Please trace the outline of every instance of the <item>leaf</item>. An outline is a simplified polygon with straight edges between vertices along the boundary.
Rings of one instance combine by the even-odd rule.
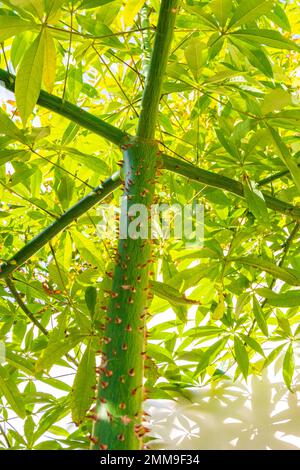
[[[273,48],[300,51],[300,47],[297,43],[282,36],[278,31],[265,29],[245,29],[241,30],[235,31],[230,34],[233,37],[239,38],[240,40],[248,42],[251,44],[256,43],[260,45],[265,45]]]
[[[254,295],[253,298],[253,310],[254,316],[259,327],[263,334],[268,337],[269,335],[268,329],[268,325],[264,315],[261,307],[258,301]]]
[[[294,355],[293,350],[292,344],[289,344],[288,348],[285,354],[283,362],[283,375],[284,381],[288,389],[292,392],[293,392],[292,387],[292,382],[295,369]]]
[[[198,79],[201,70],[206,62],[207,58],[207,45],[198,38],[194,38],[189,41],[189,45],[185,48],[184,52],[187,63],[193,74],[196,80]]]
[[[24,135],[20,129],[19,131],[19,129],[9,117],[5,112],[0,109],[0,135],[3,134],[13,138],[15,140],[17,140],[24,143],[26,142]]]
[[[44,63],[45,41],[45,33],[42,31],[31,45],[24,55],[23,59],[18,69],[16,77],[15,87],[15,91],[17,104],[24,126],[26,125],[27,121],[37,102],[40,92],[41,87]]]
[[[273,111],[279,111],[286,106],[291,105],[292,101],[291,96],[289,92],[284,90],[281,88],[276,88],[266,95],[265,96],[263,102],[261,106],[261,109],[264,114],[267,114]]]
[[[68,0],[45,0],[45,10],[47,17],[47,22],[49,22],[56,21],[58,18],[60,11],[59,11],[64,4],[68,2]]]
[[[44,59],[43,78],[43,82],[46,89],[50,94],[52,92],[55,80],[56,72],[56,50],[55,46],[54,41],[50,33],[45,29],[45,46]]]
[[[145,2],[145,0],[127,0],[122,15],[124,21],[124,25],[126,28],[132,25],[134,19],[137,14],[141,9],[143,6]]]
[[[90,9],[105,5],[114,1],[115,0],[82,0],[82,1],[79,7],[77,8],[84,9]]]
[[[244,193],[245,199],[248,205],[249,209],[259,222],[264,223],[266,226],[268,223],[269,216],[268,211],[264,197],[262,193],[255,185],[255,183],[247,179],[246,184],[244,184]]]
[[[242,264],[258,268],[270,274],[275,278],[281,279],[289,284],[296,286],[300,286],[300,276],[297,271],[287,268],[279,267],[271,261],[261,258],[254,256],[247,256],[243,257],[235,258],[230,258],[230,260],[242,263]]]
[[[238,365],[245,379],[247,379],[249,368],[249,361],[248,354],[245,347],[243,343],[238,336],[234,336],[234,347],[235,357]]]
[[[232,0],[212,0],[209,5],[210,8],[213,13],[219,22],[221,26],[225,25],[230,12],[232,8]]]
[[[187,299],[184,294],[180,293],[177,289],[165,283],[155,281],[151,281],[151,288],[154,294],[161,298],[170,302],[176,305],[196,305],[200,303],[195,300]]]
[[[28,358],[22,356],[6,348],[5,354],[5,358],[8,363],[12,366],[19,370],[23,370],[26,374],[30,375],[34,375],[34,361]]]
[[[76,230],[72,230],[71,234],[74,242],[79,252],[89,263],[93,265],[97,265],[104,268],[103,262],[103,258],[102,260],[101,254],[91,239],[88,238]]]
[[[230,40],[239,50],[241,54],[245,55],[251,64],[267,76],[273,78],[273,71],[272,66],[268,57],[264,51],[259,48],[236,39],[236,38],[231,37]]]
[[[10,0],[12,4],[20,8],[27,10],[33,14],[39,17],[39,19],[42,19],[44,10],[43,0]]]
[[[8,371],[4,367],[0,365],[0,390],[3,395],[6,399],[8,403],[16,414],[22,419],[26,418],[26,413],[24,404],[22,398],[22,396],[17,387],[15,383],[9,375]]]
[[[220,320],[223,318],[225,311],[225,304],[223,296],[222,297],[219,303],[215,309],[212,314],[212,319],[216,321],[216,320]]]
[[[4,41],[12,36],[15,36],[25,31],[37,29],[38,25],[36,23],[24,20],[16,16],[4,15],[0,15],[0,42]]]
[[[75,424],[79,426],[83,421],[93,401],[94,393],[93,387],[96,385],[96,375],[95,370],[96,366],[95,357],[95,351],[91,346],[91,342],[89,342],[79,364],[73,385],[71,396],[71,407],[72,419]]]
[[[297,164],[296,160],[293,159],[288,148],[283,141],[280,136],[278,132],[272,127],[268,126],[272,139],[279,153],[280,157],[286,166],[289,170],[292,177],[295,185],[298,191],[300,195],[300,169]]]
[[[96,304],[97,300],[97,291],[95,287],[93,286],[88,286],[86,290],[85,291],[85,300],[88,308],[90,312],[92,318],[93,318],[95,311]]]
[[[259,17],[264,14],[268,13],[275,1],[271,0],[242,0],[233,15],[228,26],[228,29],[233,27],[235,27],[251,22]]]
[[[199,375],[202,371],[208,367],[224,348],[228,340],[228,336],[225,337],[219,340],[208,348],[203,354],[198,364],[194,375]]]
[[[39,372],[43,370],[48,370],[59,360],[72,349],[81,341],[83,336],[78,333],[73,333],[68,336],[64,338],[53,341],[49,341],[48,345],[39,358],[36,364],[36,372]]]
[[[253,338],[249,336],[242,334],[240,334],[241,337],[246,344],[252,349],[258,353],[265,358],[265,355],[263,350],[260,344]]]
[[[278,294],[274,292],[270,289],[264,288],[255,289],[257,293],[267,299],[269,305],[279,307],[298,307],[300,304],[300,290],[294,290],[288,291],[284,293],[278,293]]]

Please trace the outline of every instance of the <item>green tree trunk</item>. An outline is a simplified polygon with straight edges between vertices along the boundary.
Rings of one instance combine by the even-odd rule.
[[[146,218],[146,227],[140,227],[141,232],[148,231],[146,239],[140,238],[134,239],[129,236],[119,242],[110,303],[109,303],[101,346],[102,354],[102,364],[100,369],[99,388],[93,437],[93,449],[140,449],[142,445],[142,438],[145,431],[142,421],[142,405],[144,397],[143,385],[145,346],[145,320],[149,282],[149,272],[151,264],[151,235],[149,231],[149,222]],[[130,210],[134,204],[142,204],[149,209],[154,195],[157,163],[160,153],[154,139],[163,77],[166,68],[173,32],[178,4],[178,0],[162,0],[152,58],[143,96],[138,128],[137,138],[126,143],[122,146],[124,157],[124,200],[127,200],[127,210],[123,207],[121,213],[121,223],[125,221],[129,227],[131,221]]]

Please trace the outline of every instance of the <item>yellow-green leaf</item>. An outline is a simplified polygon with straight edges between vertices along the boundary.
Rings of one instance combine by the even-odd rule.
[[[271,261],[261,258],[254,256],[244,256],[246,257],[232,258],[229,260],[234,261],[260,269],[270,274],[275,278],[280,279],[286,282],[291,285],[300,286],[300,276],[298,272],[292,269],[280,267]]]
[[[25,142],[25,138],[23,134],[9,117],[9,116],[0,109],[0,135],[3,134],[21,142]]]
[[[271,9],[273,3],[274,5],[274,0],[242,0],[237,8],[234,13],[229,24],[229,27],[236,27],[246,23],[251,22],[256,19],[263,14],[268,13]]]
[[[71,396],[71,404],[72,420],[78,425],[82,423],[93,401],[94,392],[92,387],[96,384],[95,365],[96,367],[95,358],[95,352],[90,343],[89,343],[82,357],[78,367],[73,386]]]
[[[289,346],[285,354],[283,362],[283,377],[286,385],[290,391],[294,391],[292,389],[292,382],[295,369],[294,356],[292,344],[289,344]]]
[[[286,166],[289,170],[295,185],[298,190],[300,195],[300,169],[297,164],[297,161],[293,159],[288,148],[283,141],[280,136],[278,132],[273,128],[269,126],[269,130],[274,144],[278,151],[280,157]]]
[[[270,112],[275,111],[279,111],[286,106],[292,104],[292,101],[291,96],[288,91],[286,91],[280,88],[273,90],[269,93],[265,95],[264,100],[262,104],[261,109],[264,114],[268,114]]]
[[[45,46],[44,59],[43,78],[43,82],[46,89],[50,94],[52,92],[55,80],[56,72],[56,66],[57,56],[54,41],[50,33],[45,29]]]
[[[45,35],[42,30],[26,52],[20,65],[17,72],[15,87],[16,101],[24,125],[25,127],[27,121],[37,102],[40,92],[44,65],[45,43]]]
[[[16,6],[20,8],[23,8],[28,11],[42,19],[44,10],[44,4],[43,0],[11,0],[11,3]]]
[[[196,305],[200,302],[186,298],[184,294],[180,293],[177,289],[165,283],[155,281],[151,281],[151,288],[154,294],[161,298],[170,302],[175,305]]]
[[[232,8],[232,0],[212,0],[209,4],[210,9],[218,20],[221,26],[224,26],[226,23],[226,21],[230,12]]]
[[[25,31],[34,29],[39,26],[34,23],[35,22],[26,21],[16,16],[2,15],[4,16],[0,16],[0,42],[1,42],[13,36],[15,36]]]
[[[247,379],[249,368],[249,360],[247,352],[245,347],[242,341],[236,335],[234,338],[234,347],[235,357],[238,365],[245,379]]]
[[[60,339],[56,341],[52,341],[50,340],[48,345],[41,355],[36,364],[36,372],[39,372],[43,370],[48,370],[52,367],[55,362],[59,360],[79,343],[83,336],[77,333],[74,333],[69,336],[65,338]]]
[[[0,365],[0,391],[7,401],[13,410],[20,418],[24,419],[26,415],[25,407],[23,402],[22,397],[14,381],[10,377],[7,371],[4,367]]]
[[[257,323],[260,329],[265,336],[267,336],[269,335],[268,330],[268,325],[264,315],[261,307],[258,301],[254,295],[253,298],[253,313]]]
[[[198,78],[201,70],[205,63],[207,59],[207,47],[205,43],[198,38],[193,38],[185,49],[184,52],[187,63],[193,74],[196,80]]]

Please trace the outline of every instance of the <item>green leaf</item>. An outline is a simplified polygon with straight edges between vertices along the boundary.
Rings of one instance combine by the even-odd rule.
[[[219,340],[208,348],[203,354],[198,364],[194,375],[198,375],[209,366],[224,348],[228,340],[228,336],[225,337]]]
[[[0,135],[3,134],[13,138],[15,140],[17,140],[21,142],[26,142],[26,140],[22,132],[14,123],[5,112],[0,109]]]
[[[264,288],[259,288],[255,290],[257,293],[267,299],[269,305],[279,307],[298,307],[300,304],[300,290],[293,290],[282,293],[278,293],[278,294],[274,292],[270,289]]]
[[[96,383],[96,376],[95,369],[96,365],[95,358],[95,351],[91,346],[91,342],[89,342],[79,364],[73,385],[71,396],[71,404],[72,420],[76,425],[80,425],[83,421],[93,401],[93,398],[95,393],[93,389]]]
[[[17,104],[24,126],[26,125],[27,121],[37,102],[40,93],[44,64],[45,42],[45,33],[42,31],[34,41],[26,52],[18,69],[16,78],[15,91]]]
[[[264,315],[261,307],[254,294],[253,299],[253,310],[254,316],[259,327],[263,334],[268,337],[269,335],[268,329],[268,325]]]
[[[270,274],[275,278],[280,279],[292,285],[296,286],[300,285],[300,276],[297,271],[287,268],[280,267],[270,261],[263,258],[258,257],[254,256],[246,256],[244,257],[234,258],[230,258],[231,261],[235,261],[255,268],[258,268]]]
[[[238,336],[234,336],[234,347],[235,357],[238,365],[245,379],[247,379],[249,368],[249,361],[248,354],[245,347],[243,343]]]
[[[297,43],[282,36],[278,31],[265,29],[244,29],[242,30],[235,31],[230,34],[233,37],[239,38],[240,40],[248,42],[251,44],[256,43],[260,45],[265,45],[273,48],[280,49],[285,49],[289,50],[300,51],[300,47]]]
[[[189,42],[188,46],[185,48],[184,52],[187,63],[193,74],[196,80],[197,80],[200,74],[201,70],[206,62],[207,58],[207,45],[198,38],[192,38]]]
[[[232,7],[232,0],[212,0],[209,4],[209,6],[211,10],[217,19],[221,26],[225,25],[231,11]]]
[[[267,114],[273,111],[279,111],[286,106],[287,106],[292,104],[292,100],[291,96],[289,92],[284,90],[281,88],[276,88],[270,92],[266,95],[265,96],[263,102],[261,106],[261,109],[264,114]]]
[[[90,9],[105,5],[114,1],[115,0],[82,0],[82,1],[79,7],[81,9]]]
[[[286,385],[288,389],[292,392],[293,392],[292,387],[292,382],[295,369],[294,355],[293,350],[292,344],[289,344],[288,348],[285,354],[283,362],[283,377]]]
[[[273,0],[242,0],[233,15],[228,26],[228,30],[230,28],[239,26],[253,21],[260,17],[260,16],[269,12],[274,2]]]
[[[261,49],[254,45],[243,42],[236,38],[231,35],[230,41],[237,47],[241,54],[245,55],[251,64],[267,76],[273,78],[273,71],[272,66],[268,57],[265,52]]]
[[[45,29],[45,45],[44,58],[43,77],[42,79],[45,87],[48,92],[51,93],[53,89],[56,75],[56,60],[57,60],[55,44],[53,39],[50,33]]]
[[[93,241],[85,236],[77,230],[73,229],[71,233],[72,238],[79,252],[89,263],[93,265],[97,265],[104,268],[103,260],[99,251]]]
[[[264,223],[266,226],[268,223],[269,216],[268,211],[264,197],[262,193],[256,186],[254,182],[248,180],[244,186],[244,195],[249,208],[253,215],[257,218],[259,222]]]
[[[22,419],[25,419],[26,413],[21,393],[19,391],[15,383],[7,371],[4,367],[0,365],[0,391],[4,396],[8,403],[16,414]]]
[[[249,336],[242,334],[240,334],[241,337],[246,344],[252,349],[258,353],[265,358],[265,354],[260,344],[253,338]]]
[[[86,290],[85,291],[85,300],[88,308],[90,312],[92,318],[93,318],[95,311],[96,304],[97,300],[97,291],[95,287],[93,286],[88,286]]]
[[[155,281],[151,281],[152,290],[155,295],[176,305],[196,305],[200,303],[195,300],[187,299],[184,294],[180,293],[177,289],[165,283]]]
[[[127,0],[122,15],[124,22],[125,27],[128,27],[132,25],[135,17],[139,11],[140,11],[143,6],[145,2],[145,0]]]
[[[37,29],[38,25],[36,23],[28,21],[22,19],[17,16],[4,15],[0,17],[0,43],[12,36],[15,36],[25,31]]]
[[[61,339],[57,339],[50,341],[47,347],[43,352],[39,358],[36,364],[36,372],[39,372],[43,370],[48,370],[59,360],[79,343],[83,339],[83,335],[77,333],[73,333],[68,336]]]
[[[298,191],[300,195],[300,169],[297,164],[296,160],[292,157],[288,148],[283,141],[280,136],[278,132],[272,127],[268,126],[269,131],[276,148],[277,148],[280,157],[286,166],[289,170],[292,177],[295,185]]]

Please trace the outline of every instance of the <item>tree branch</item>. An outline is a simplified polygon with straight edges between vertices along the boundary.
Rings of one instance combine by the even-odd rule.
[[[225,190],[238,196],[244,199],[243,185],[239,182],[228,177],[199,168],[192,164],[169,156],[164,154],[163,157],[163,168],[203,184],[220,189]],[[271,196],[263,192],[266,204],[268,208],[279,212],[285,215],[290,216],[296,220],[300,220],[300,208],[294,206]]]
[[[127,134],[121,130],[110,124],[85,111],[79,107],[58,97],[57,97],[42,90],[37,103],[43,107],[56,113],[64,117],[101,136],[116,145],[121,145],[127,138]],[[15,89],[15,76],[1,69],[0,70],[0,85],[13,93]]]
[[[69,209],[58,219],[30,241],[11,258],[0,266],[0,279],[6,277],[22,265],[48,243],[51,239],[62,231],[76,219],[85,213],[91,208],[104,199],[122,184],[119,173],[116,173],[106,180],[85,197]]]

